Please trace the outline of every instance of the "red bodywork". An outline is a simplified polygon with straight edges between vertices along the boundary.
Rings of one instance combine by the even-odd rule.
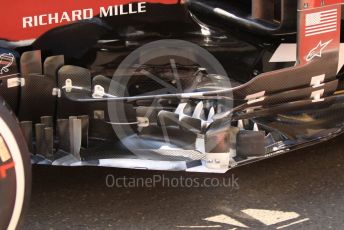
[[[47,31],[57,26],[55,25],[49,25],[23,29],[22,24],[23,17],[42,14],[55,13],[70,12],[74,10],[89,8],[93,9],[95,13],[99,13],[99,9],[101,6],[106,7],[113,5],[126,4],[134,2],[141,2],[138,0],[115,0],[111,1],[107,0],[87,1],[81,0],[53,0],[49,1],[37,0],[29,0],[25,1],[17,0],[13,0],[2,6],[4,10],[0,16],[1,21],[3,25],[0,32],[0,39],[18,41],[16,40],[35,39]],[[340,8],[338,4],[344,3],[344,0],[300,0],[300,6],[308,3],[308,10],[312,11],[319,7],[323,7],[323,1],[328,8],[336,7]],[[151,3],[172,4],[178,4],[180,0],[146,0],[145,2]],[[314,44],[306,42],[309,46]],[[337,46],[331,45],[332,49]],[[303,61],[301,58],[300,62],[302,65]],[[60,25],[67,24],[65,23],[61,23]],[[302,50],[300,54],[303,55]]]
[[[307,64],[310,60],[307,60],[312,51],[317,52],[321,57],[321,54],[332,50],[339,50],[340,46],[341,22],[341,4],[344,3],[344,0],[315,0],[311,1],[307,0],[301,0],[299,6],[299,27],[298,36],[299,40],[298,45],[298,61],[300,65]],[[314,25],[307,27],[307,22],[306,24],[307,17],[312,17],[312,15],[319,16],[324,12],[323,18],[325,23],[314,23]],[[309,30],[313,32],[307,32],[307,28]],[[327,30],[322,29],[327,27]]]
[[[35,39],[47,31],[57,26],[55,25],[49,25],[23,29],[22,23],[23,17],[52,13],[59,13],[88,8],[92,8],[97,15],[100,7],[107,7],[115,5],[126,4],[134,2],[142,2],[138,0],[95,0],[91,1],[79,0],[25,0],[26,1],[18,0],[12,0],[2,4],[1,8],[3,9],[0,18],[1,24],[0,39],[15,40]],[[143,2],[151,3],[172,4],[177,4],[180,0],[147,0]],[[58,26],[60,26],[67,23],[63,23]]]

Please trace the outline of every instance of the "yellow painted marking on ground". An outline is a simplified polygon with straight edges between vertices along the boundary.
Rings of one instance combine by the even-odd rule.
[[[9,160],[10,158],[11,160],[11,156],[8,149],[6,144],[2,136],[0,136],[0,160],[3,162],[5,162]]]
[[[300,216],[298,213],[294,212],[286,212],[273,210],[253,209],[247,209],[241,211],[264,224],[268,226],[283,222],[289,220],[295,219],[299,217]]]
[[[292,226],[292,225],[299,224],[304,222],[309,221],[309,218],[304,218],[306,219],[302,219],[291,223],[275,228],[277,229],[281,229]]]
[[[203,229],[218,228],[222,228],[222,226],[220,225],[214,225],[210,226],[177,226],[175,227],[179,228],[188,229],[186,228],[194,229]]]
[[[238,227],[245,228],[249,228],[249,227],[242,223],[226,215],[222,214],[222,215],[215,216],[204,219],[204,220],[213,222],[218,223],[226,224]]]

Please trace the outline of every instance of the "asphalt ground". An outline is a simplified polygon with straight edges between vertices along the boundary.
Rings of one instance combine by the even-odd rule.
[[[203,174],[179,172],[159,172],[102,168],[58,168],[35,166],[33,170],[33,186],[31,203],[23,225],[23,229],[167,229],[344,229],[344,135],[331,141],[253,164],[234,169],[223,175]],[[180,183],[181,179],[200,183],[192,183],[187,185]],[[212,184],[204,184],[208,181],[216,182]]]

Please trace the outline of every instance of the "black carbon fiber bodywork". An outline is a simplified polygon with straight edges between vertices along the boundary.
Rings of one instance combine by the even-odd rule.
[[[238,140],[238,155],[233,157],[233,167],[290,151],[297,148],[322,141],[342,133],[344,127],[343,70],[338,72],[339,49],[327,50],[319,58],[304,64],[287,61],[275,63],[269,61],[281,43],[297,43],[297,1],[278,1],[272,21],[262,18],[252,19],[250,0],[239,3],[206,0],[189,2],[173,5],[147,4],[149,15],[115,18],[104,18],[96,17],[91,20],[78,22],[50,30],[27,46],[14,46],[7,42],[2,43],[5,51],[16,55],[16,62],[10,72],[25,82],[22,87],[4,87],[3,83],[14,75],[0,76],[0,93],[14,109],[20,121],[32,121],[34,125],[41,122],[41,116],[53,117],[54,122],[49,129],[49,136],[54,136],[52,144],[50,137],[49,148],[54,154],[33,153],[32,162],[56,165],[90,165],[171,170],[188,170],[203,165],[207,158],[207,153],[220,154],[227,149],[230,153]],[[165,39],[176,41],[175,50],[180,49],[190,56],[190,60],[176,55],[147,59],[149,52],[141,52],[137,57],[137,65],[126,66],[122,71],[123,64],[135,51],[148,44]],[[198,55],[184,48],[179,41],[188,41],[211,54],[223,67],[224,73],[219,74],[191,59]],[[239,128],[237,139],[226,135],[234,135],[233,128]],[[313,96],[316,88],[322,92],[320,98]],[[118,121],[111,116],[112,111],[119,112]],[[323,79],[314,83],[314,77],[324,75]],[[218,7],[228,13],[219,15]],[[166,86],[174,86],[173,91],[165,90]],[[229,15],[237,16],[241,20],[237,20]],[[254,154],[254,147],[259,153]]]

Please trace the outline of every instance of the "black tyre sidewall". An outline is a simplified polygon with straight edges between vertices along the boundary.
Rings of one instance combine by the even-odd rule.
[[[3,196],[0,199],[0,229],[9,229],[8,225],[11,221],[15,224],[14,229],[20,224],[20,220],[22,220],[23,214],[23,210],[27,209],[30,194],[31,190],[31,165],[29,152],[25,141],[19,126],[16,118],[10,111],[3,100],[0,97],[0,117],[4,122],[14,137],[20,154],[16,153],[10,153],[12,159],[11,159],[6,162],[1,162],[0,160],[0,165],[4,165],[8,163],[14,162],[14,168],[9,169],[2,180],[0,176],[0,196]],[[17,187],[19,174],[17,177],[17,167],[23,167],[21,171],[24,172],[24,187],[25,187],[23,200],[23,204],[19,203],[21,205],[16,204],[17,197]],[[0,130],[0,134],[9,148],[7,140],[9,139],[4,130]],[[13,215],[15,203],[17,206],[17,210],[20,210],[19,219],[18,221],[12,221],[17,219],[19,215]],[[18,160],[21,159],[22,163]]]

